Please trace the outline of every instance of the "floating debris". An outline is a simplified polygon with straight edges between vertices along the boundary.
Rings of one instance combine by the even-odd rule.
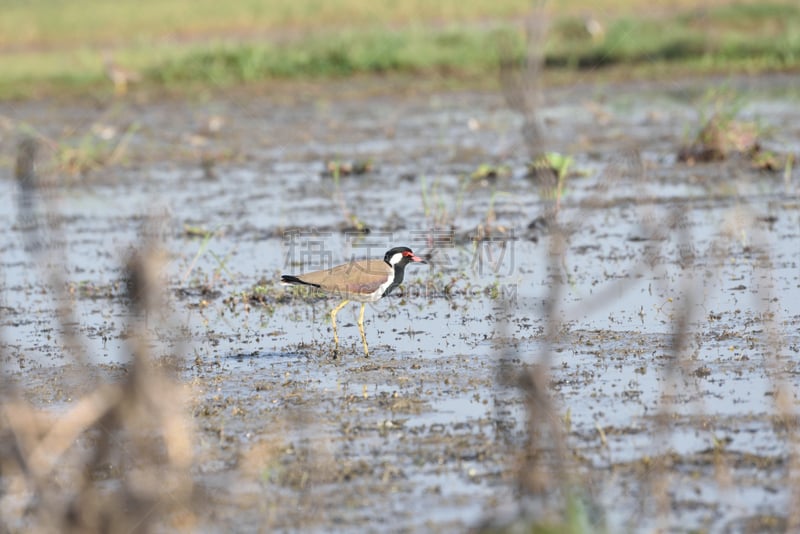
[[[357,160],[350,162],[344,162],[336,160],[330,160],[325,163],[325,168],[322,173],[323,177],[347,176],[354,175],[361,175],[369,173],[375,170],[373,162],[370,160]]]

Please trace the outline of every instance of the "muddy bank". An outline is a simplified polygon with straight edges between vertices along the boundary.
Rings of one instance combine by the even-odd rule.
[[[11,178],[0,180],[1,220],[8,237],[2,250],[2,362],[7,377],[36,405],[59,412],[103,381],[122,381],[130,368],[132,327],[123,262],[145,236],[160,244],[165,298],[147,321],[152,356],[172,373],[188,401],[186,420],[193,426],[193,517],[190,528],[209,530],[464,530],[492,517],[511,518],[528,509],[559,517],[558,499],[575,494],[593,528],[688,528],[750,532],[787,529],[796,442],[796,364],[800,342],[800,204],[797,171],[764,172],[737,158],[706,164],[684,165],[676,156],[698,125],[707,80],[665,86],[580,87],[547,94],[541,116],[548,149],[574,157],[554,220],[552,193],[526,176],[531,157],[520,136],[521,118],[495,93],[467,93],[341,96],[216,98],[210,101],[66,106],[45,102],[0,107],[12,125],[27,123],[55,144],[44,148],[53,157],[65,146],[112,151],[127,139],[112,163],[97,161],[79,172],[41,168],[55,184],[41,190],[38,235],[48,250],[38,257],[26,250],[30,230],[18,217],[17,186]],[[338,314],[344,356],[333,360],[329,312],[336,302],[312,293],[288,291],[276,284],[279,275],[382,254],[400,243],[430,257],[430,266],[408,270],[402,291],[368,307],[366,327],[372,358],[362,358],[354,304]],[[747,95],[740,117],[770,125],[762,144],[783,154],[799,151],[797,88],[787,77],[732,80],[729,86]],[[329,161],[371,161],[369,172],[347,176],[325,176]],[[547,413],[530,412],[531,376],[546,376]],[[63,302],[71,309],[79,349],[65,342],[57,308]],[[543,498],[526,477],[538,453],[547,491]],[[493,175],[474,172],[483,164],[508,169]],[[13,161],[12,143],[3,143],[3,161]],[[64,292],[49,287],[53,271],[63,283]],[[87,358],[86,368],[72,362],[75,349]],[[17,132],[5,127],[2,139],[13,139]],[[161,527],[180,529],[174,518]]]

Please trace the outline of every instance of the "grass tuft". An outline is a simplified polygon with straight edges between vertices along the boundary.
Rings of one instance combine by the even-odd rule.
[[[0,97],[35,96],[42,93],[112,90],[102,68],[102,53],[111,49],[121,64],[146,74],[141,90],[158,86],[179,90],[186,85],[203,84],[220,87],[278,78],[341,77],[362,73],[383,74],[392,72],[430,75],[495,76],[498,46],[504,43],[509,58],[524,59],[524,32],[519,20],[530,7],[527,2],[500,4],[477,0],[464,3],[367,3],[362,0],[345,0],[321,4],[307,0],[290,7],[277,2],[259,7],[233,0],[223,8],[200,1],[191,6],[180,0],[132,5],[126,2],[89,10],[82,0],[63,8],[59,17],[53,17],[56,0],[42,0],[28,9],[6,9],[0,28],[0,46],[5,46],[4,68],[0,75]],[[761,4],[717,2],[704,10],[677,8],[671,13],[648,14],[650,6],[639,0],[624,0],[616,11],[605,12],[605,21],[585,17],[592,10],[556,5],[546,15],[554,17],[543,43],[547,68],[577,70],[622,65],[650,73],[659,64],[678,64],[695,71],[739,70],[748,72],[796,68],[800,63],[800,8],[790,1]]]

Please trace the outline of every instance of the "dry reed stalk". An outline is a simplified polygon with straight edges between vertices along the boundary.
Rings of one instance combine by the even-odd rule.
[[[42,408],[24,399],[3,374],[0,378],[0,509],[0,532],[149,532],[159,525],[192,529],[194,514],[191,501],[193,486],[189,471],[192,464],[192,432],[180,386],[167,374],[165,365],[155,365],[149,349],[151,336],[144,319],[161,296],[157,247],[147,242],[127,266],[131,308],[129,372],[118,382],[98,383],[93,390],[71,403],[63,414]],[[42,246],[59,232],[56,225],[43,223],[58,220],[52,191],[45,191],[38,182],[34,168],[38,150],[36,139],[26,138],[20,143],[16,171],[20,190],[19,217],[31,257],[40,265],[56,263],[46,256],[62,249]],[[55,269],[41,268],[56,302],[57,312],[68,353],[81,370],[87,367],[86,345],[74,325],[74,314],[64,293],[65,284]],[[114,484],[103,483],[110,469]],[[56,388],[64,381],[63,377],[54,379]]]

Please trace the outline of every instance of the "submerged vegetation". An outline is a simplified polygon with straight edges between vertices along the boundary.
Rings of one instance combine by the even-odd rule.
[[[794,154],[781,154],[765,149],[763,145],[769,131],[755,119],[745,119],[740,116],[745,102],[743,96],[729,91],[711,91],[706,98],[705,108],[700,111],[700,124],[696,133],[690,143],[680,148],[678,152],[678,160],[690,164],[720,161],[735,157],[747,160],[754,168],[765,171],[783,171],[790,174]]]
[[[131,69],[130,77],[142,78],[138,88],[163,88],[178,91],[193,83],[220,87],[279,78],[348,76],[360,73],[406,73],[481,78],[495,71],[499,40],[520,60],[526,53],[522,18],[530,8],[529,2],[494,3],[476,0],[465,3],[368,3],[361,0],[343,0],[320,5],[310,1],[292,3],[293,8],[271,1],[257,9],[245,2],[227,2],[224,10],[206,1],[191,6],[180,0],[170,0],[140,9],[138,4],[115,4],[113,9],[89,9],[84,1],[65,6],[49,1],[4,10],[0,46],[6,50],[0,81],[0,96],[24,96],[38,93],[120,89],[110,65],[121,64]],[[790,1],[777,1],[765,4],[717,2],[704,10],[684,6],[672,14],[648,15],[650,4],[637,0],[626,0],[611,10],[594,13],[589,3],[541,9],[541,20],[549,21],[546,39],[536,45],[544,49],[544,64],[550,68],[580,70],[620,65],[650,73],[670,65],[697,71],[759,71],[796,68],[800,63],[800,7]],[[60,17],[51,16],[59,8]]]

